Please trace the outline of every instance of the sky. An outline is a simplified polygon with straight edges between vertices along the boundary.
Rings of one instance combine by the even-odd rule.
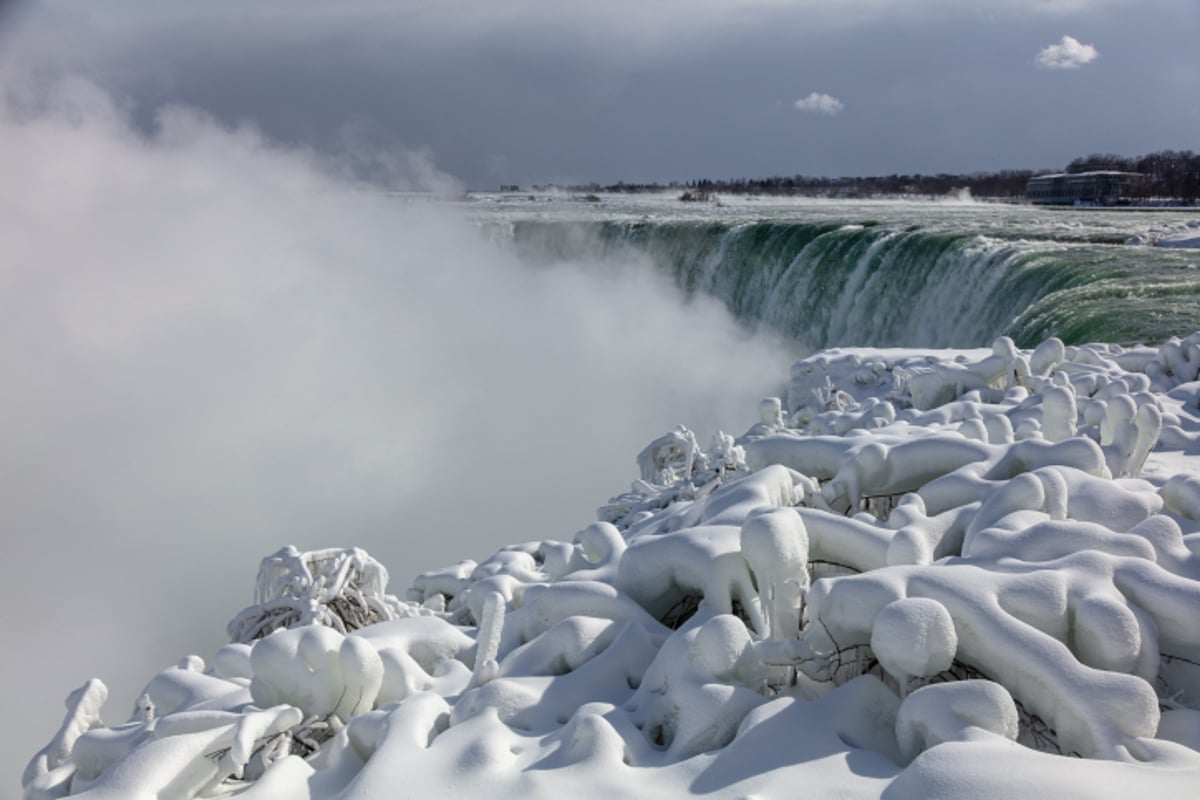
[[[401,190],[448,190],[511,183],[678,179],[799,173],[827,175],[1057,166],[1084,152],[1200,147],[1195,0],[1002,0],[998,2],[715,0],[583,3],[242,0],[50,0],[0,4],[0,243],[0,510],[8,566],[0,590],[5,710],[22,724],[0,730],[0,798],[16,797],[14,776],[58,726],[66,693],[97,675],[113,689],[105,719],[119,723],[152,673],[193,652],[208,657],[224,640],[224,622],[251,599],[256,561],[280,547],[364,546],[390,569],[399,594],[418,571],[486,555],[506,543],[573,536],[606,498],[628,487],[640,447],[682,421],[706,439],[717,428],[748,424],[759,398],[776,392],[794,353],[776,341],[745,338],[721,307],[683,300],[643,263],[612,273],[582,262],[533,273],[487,241],[469,219],[361,190],[363,178]]]
[[[25,41],[53,40],[58,57],[84,69],[133,105],[143,125],[167,102],[193,105],[228,123],[250,122],[275,140],[336,152],[362,144],[426,152],[439,168],[469,188],[492,188],[500,183],[601,182],[802,174],[829,176],[1058,167],[1087,152],[1142,153],[1164,148],[1197,149],[1200,126],[1200,5],[1192,0],[846,0],[606,0],[602,2],[443,0],[436,2],[361,0],[262,0],[258,2],[166,0],[46,0],[24,18]]]

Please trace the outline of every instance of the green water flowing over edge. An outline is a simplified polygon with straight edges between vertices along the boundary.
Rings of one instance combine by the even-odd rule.
[[[1195,254],[1113,244],[1113,239],[1060,241],[1047,238],[1000,237],[963,230],[897,224],[782,221],[729,222],[718,220],[631,221],[627,220],[566,221],[516,220],[504,226],[504,236],[524,260],[542,264],[585,261],[600,264],[647,259],[672,278],[688,297],[702,292],[718,299],[746,326],[772,329],[813,349],[834,346],[984,346],[1000,335],[1012,336],[1019,346],[1029,347],[1054,334],[1071,345],[1096,340],[1123,343],[1156,342],[1200,328],[1200,277]]]

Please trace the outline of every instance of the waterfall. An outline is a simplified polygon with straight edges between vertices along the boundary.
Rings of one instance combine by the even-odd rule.
[[[504,232],[524,258],[538,264],[584,259],[601,264],[618,259],[645,258],[670,275],[685,294],[705,293],[719,299],[744,325],[767,327],[813,348],[837,346],[984,346],[1000,335],[1011,335],[1024,345],[1065,331],[1067,318],[1057,307],[1059,297],[1115,275],[1114,269],[1080,256],[1087,246],[1040,241],[998,239],[972,233],[866,223],[847,224],[788,222],[601,221],[584,223],[526,220],[511,223]],[[1078,326],[1080,335],[1097,334],[1096,325]]]

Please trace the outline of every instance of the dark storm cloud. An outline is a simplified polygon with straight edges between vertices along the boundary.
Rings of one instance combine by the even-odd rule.
[[[448,3],[252,4],[158,4],[148,16],[146,3],[130,1],[91,15],[100,67],[110,83],[136,97],[147,111],[166,101],[194,104],[227,121],[250,119],[273,138],[336,150],[349,128],[377,142],[430,148],[440,166],[472,186],[564,180],[635,180],[787,173],[830,174],[952,171],[1061,164],[1084,149],[1118,149],[1132,153],[1163,146],[1188,147],[1198,120],[1196,63],[1190,33],[1200,28],[1200,8],[1188,0],[1143,3],[1096,0],[1000,0],[986,5],[942,2],[747,2],[555,4],[529,0],[516,4]],[[1106,57],[1064,76],[1037,69],[1037,54],[1065,35],[1097,46]],[[829,94],[846,105],[836,119],[796,111],[795,102],[813,92]]]

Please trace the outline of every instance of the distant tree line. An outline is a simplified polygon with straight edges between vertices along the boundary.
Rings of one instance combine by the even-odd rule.
[[[1144,180],[1130,189],[1133,197],[1164,198],[1192,201],[1200,200],[1200,154],[1187,150],[1182,151],[1164,150],[1133,158],[1112,154],[1094,154],[1074,159],[1067,167],[1066,172],[1073,173],[1101,170],[1115,170],[1139,173],[1145,176]]]
[[[1013,200],[1024,198],[1029,177],[1055,170],[1008,169],[994,172],[976,172],[964,174],[894,174],[885,176],[855,177],[774,176],[765,178],[698,179],[685,182],[592,184],[564,187],[573,192],[631,193],[681,191],[682,200],[706,201],[719,194],[853,198],[888,196],[942,196],[965,190],[975,197]],[[1141,173],[1147,177],[1134,187],[1133,197],[1194,202],[1200,199],[1200,155],[1189,150],[1177,151],[1167,150],[1133,158],[1110,154],[1093,154],[1074,159],[1064,171],[1116,170]]]

